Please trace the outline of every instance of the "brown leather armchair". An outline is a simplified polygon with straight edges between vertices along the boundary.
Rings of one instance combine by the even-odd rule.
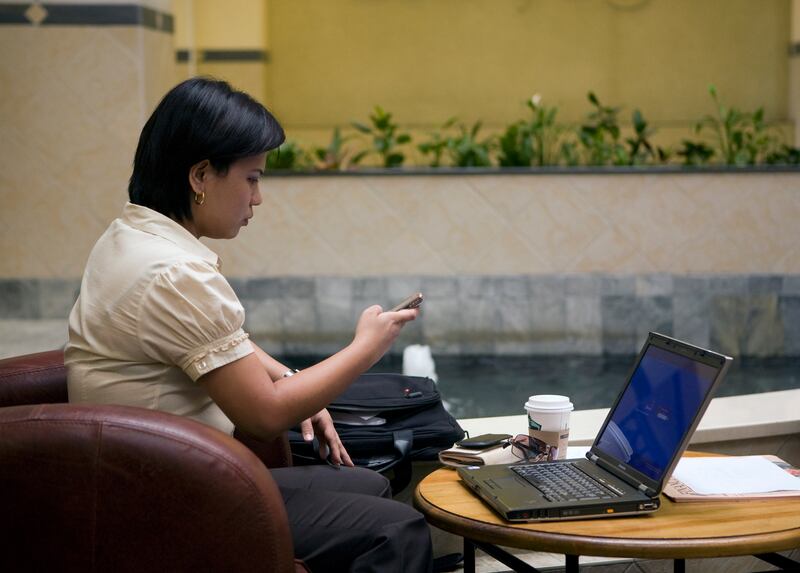
[[[236,439],[195,421],[161,412],[122,406],[67,404],[66,377],[61,350],[0,360],[0,505],[2,509],[0,570],[119,571],[306,571],[304,564],[293,559],[292,542],[282,497],[262,462]],[[271,464],[286,457],[281,450],[253,439],[249,440]]]

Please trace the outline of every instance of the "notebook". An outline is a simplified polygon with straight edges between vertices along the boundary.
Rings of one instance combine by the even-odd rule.
[[[622,389],[609,412],[585,459],[462,468],[457,470],[461,480],[507,521],[520,522],[590,518],[653,512],[661,506],[659,496],[706,409],[716,388],[724,377],[732,358],[656,333],[650,333]]]

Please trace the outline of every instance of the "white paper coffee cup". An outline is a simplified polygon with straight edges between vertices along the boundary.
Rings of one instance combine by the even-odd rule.
[[[530,397],[525,405],[528,421],[528,430],[530,445],[542,455],[542,459],[553,460],[566,458],[569,433],[570,412],[575,408],[568,397],[559,395],[535,395]]]

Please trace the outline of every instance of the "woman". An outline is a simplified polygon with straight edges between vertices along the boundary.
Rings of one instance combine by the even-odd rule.
[[[271,470],[283,495],[292,530],[296,556],[306,561],[314,572],[346,567],[355,571],[429,571],[431,558],[429,531],[420,513],[391,499],[387,481],[377,473],[353,467],[324,407],[387,351],[405,323],[416,318],[418,310],[385,312],[377,305],[362,311],[352,342],[335,355],[297,374],[258,348],[243,330],[244,309],[220,270],[220,259],[197,239],[201,237],[233,239],[246,224],[262,200],[259,187],[267,152],[283,143],[284,133],[277,121],[262,105],[223,82],[197,78],[180,83],[165,96],[143,128],[134,160],[127,205],[94,246],[87,263],[79,297],[70,316],[69,340],[65,353],[70,401],[134,405],[187,416],[231,434],[235,426],[266,440],[301,422],[306,439],[317,437],[332,466],[309,466]]]

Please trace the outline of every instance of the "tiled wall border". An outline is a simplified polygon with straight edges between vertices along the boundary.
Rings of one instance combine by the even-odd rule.
[[[0,4],[0,25],[61,26],[138,26],[153,30],[172,34],[174,30],[174,15],[137,4],[70,4],[29,2],[21,3]]]
[[[503,276],[293,277],[230,279],[247,312],[247,329],[268,351],[280,354],[317,354],[334,352],[350,341],[358,312],[372,303],[390,305],[418,288],[427,295],[422,318],[405,329],[397,349],[412,343],[430,344],[438,354],[587,355],[635,353],[647,332],[654,330],[736,356],[800,356],[800,275],[589,275]],[[0,284],[0,319],[65,319],[80,287],[78,280],[50,279],[1,279]]]
[[[176,51],[176,61],[179,63],[185,63],[191,61],[195,61],[200,63],[219,62],[252,62],[263,63],[269,61],[269,54],[265,50],[251,49],[214,49],[198,50],[194,51],[186,49],[181,49]]]

